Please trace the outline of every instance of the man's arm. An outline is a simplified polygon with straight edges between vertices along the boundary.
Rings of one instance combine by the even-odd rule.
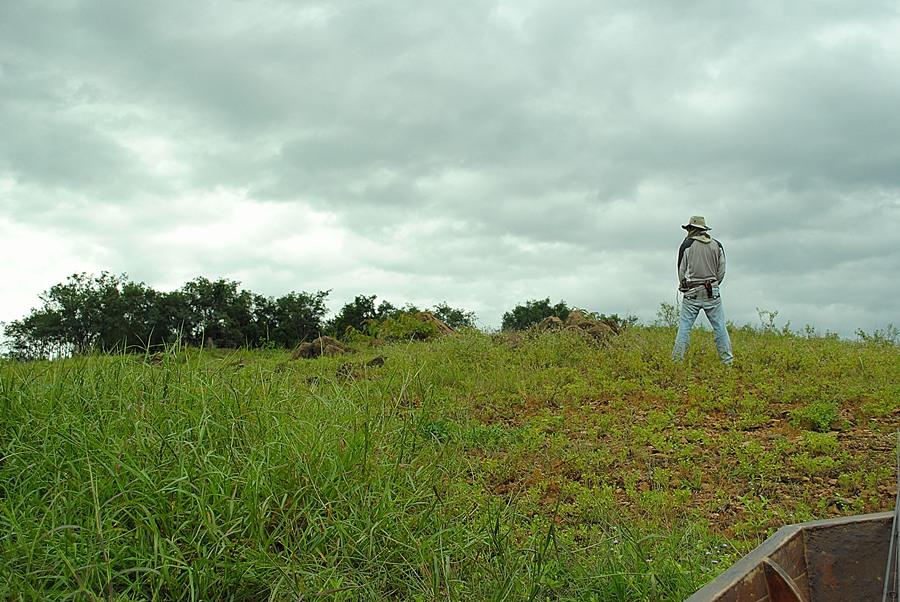
[[[686,273],[687,263],[685,255],[688,248],[694,240],[691,239],[686,239],[681,245],[679,249],[677,263],[677,267],[679,287],[683,290],[685,287],[684,282]]]
[[[724,279],[726,270],[726,260],[723,246],[720,242],[716,241],[718,248],[718,253],[717,272],[716,276],[719,283],[721,284]]]

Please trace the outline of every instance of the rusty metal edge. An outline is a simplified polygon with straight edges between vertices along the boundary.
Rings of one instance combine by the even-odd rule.
[[[878,513],[852,516],[790,524],[783,527],[714,579],[688,598],[685,602],[713,602],[721,600],[745,578],[759,568],[764,560],[769,557],[794,537],[808,530],[840,528],[869,521],[893,520],[894,512]]]

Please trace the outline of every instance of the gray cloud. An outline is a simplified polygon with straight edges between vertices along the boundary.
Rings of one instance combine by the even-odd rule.
[[[900,220],[900,124],[893,115],[900,101],[900,16],[892,3],[723,3],[704,0],[685,2],[439,2],[435,3],[231,2],[153,0],[139,3],[53,2],[5,3],[0,9],[0,222],[24,232],[34,228],[71,246],[64,265],[125,272],[152,285],[177,286],[198,275],[236,278],[260,293],[331,289],[334,304],[374,292],[394,302],[453,301],[484,312],[483,321],[497,325],[501,314],[525,299],[551,297],[605,312],[633,312],[650,321],[660,303],[674,300],[674,255],[689,214],[704,213],[729,252],[728,316],[738,323],[757,320],[756,307],[780,309],[779,317],[849,334],[897,319],[887,300],[896,296],[897,230]],[[51,259],[23,269],[47,273],[47,288],[60,280]],[[23,312],[21,301],[9,302],[0,319],[13,319]],[[13,265],[0,275],[17,279]]]

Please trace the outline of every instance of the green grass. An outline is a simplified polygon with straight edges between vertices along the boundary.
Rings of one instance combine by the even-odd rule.
[[[894,444],[900,401],[898,348],[879,340],[858,343],[746,329],[732,331],[738,365],[730,370],[719,367],[709,332],[696,331],[686,363],[669,363],[673,329],[634,327],[605,347],[569,331],[514,339],[472,332],[424,343],[398,343],[339,358],[291,361],[288,353],[173,349],[155,356],[102,356],[0,365],[0,599],[21,600],[682,600],[783,524],[833,515],[832,497],[849,501],[843,513],[891,509],[896,485]],[[378,353],[386,358],[384,366],[364,366]]]

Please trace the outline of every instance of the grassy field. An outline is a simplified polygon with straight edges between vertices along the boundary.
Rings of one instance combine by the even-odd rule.
[[[292,361],[289,353],[172,349],[162,354],[82,357],[58,361],[0,364],[0,600],[149,600],[682,600],[785,523],[893,509],[900,405],[900,348],[880,335],[859,343],[745,327],[732,332],[737,363],[731,370],[719,366],[709,331],[694,331],[689,359],[681,365],[668,361],[674,330],[662,327],[633,327],[603,346],[573,331],[514,337],[471,332],[427,342],[369,347],[361,342],[355,355]]]

